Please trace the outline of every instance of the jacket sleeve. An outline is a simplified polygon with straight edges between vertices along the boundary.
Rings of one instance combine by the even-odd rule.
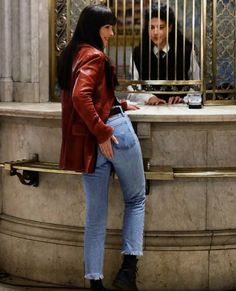
[[[73,104],[75,109],[81,118],[85,123],[92,134],[96,136],[98,143],[102,143],[112,136],[114,129],[103,122],[99,116],[94,106],[93,97],[95,93],[97,86],[99,86],[98,81],[99,77],[103,74],[105,75],[105,59],[102,55],[98,54],[92,54],[86,56],[76,75],[77,75],[73,89],[72,96]]]

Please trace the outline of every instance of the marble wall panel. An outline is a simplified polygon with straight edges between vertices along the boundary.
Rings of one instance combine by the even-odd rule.
[[[3,211],[7,214],[28,219],[47,222],[70,225],[84,225],[84,198],[81,177],[77,175],[40,174],[40,187],[35,187],[22,185],[19,181],[17,177],[11,177],[4,170],[3,197]],[[30,119],[25,120],[18,124],[16,120],[12,122],[7,122],[2,124],[2,136],[4,136],[4,142],[1,152],[1,159],[4,161],[11,161],[30,158],[33,153],[38,153],[40,161],[55,162],[59,163],[60,144],[61,146],[60,133],[57,121],[51,120],[49,125],[47,121],[38,122],[37,120]]]
[[[76,285],[82,287],[84,286],[84,276],[83,253],[83,249],[78,247],[58,245],[12,237],[6,235],[0,234],[1,244],[0,262],[8,272],[17,276],[44,282],[50,282],[60,284]]]
[[[236,165],[236,132],[235,125],[229,123],[227,127],[227,125],[221,126],[221,127],[211,131],[209,131],[208,138],[208,166],[229,167],[235,167]]]
[[[144,255],[140,260],[140,266],[143,271],[139,273],[138,280],[140,289],[152,291],[165,290],[173,291],[174,290],[207,290],[208,284],[208,252],[204,251],[194,251],[196,252],[187,251],[171,252],[167,251],[165,252],[145,252]]]
[[[0,234],[2,252],[0,254],[0,260],[4,266],[9,272],[18,276],[25,277],[39,281],[68,284],[89,287],[89,282],[84,280],[83,258],[82,249],[78,247],[55,245],[49,243],[39,242],[17,238],[12,238],[8,236]],[[152,291],[159,290],[207,290],[208,282],[208,251],[166,251],[164,252],[144,252],[144,256],[139,258],[137,283],[140,289]],[[121,265],[122,257],[118,250],[106,249],[104,263],[104,283],[107,287],[111,287],[113,280]]]
[[[3,180],[2,175],[3,175],[3,171],[0,167],[0,213],[2,213],[2,193],[3,189],[2,188],[3,184]],[[2,150],[2,134],[1,125],[1,121],[0,123],[0,162],[4,162],[2,160],[2,154],[1,156]]]
[[[206,214],[206,184],[204,179],[180,179],[182,180],[171,181],[171,183],[166,181],[151,181],[151,193],[146,197],[145,230],[148,231],[188,231],[205,230],[207,217]],[[124,207],[122,193],[118,181],[111,179],[110,184],[108,220],[108,229],[121,229],[123,220],[123,211]]]
[[[236,290],[236,251],[235,249],[229,249],[227,250],[218,250],[212,251],[210,252],[209,277],[209,289],[215,291],[220,290],[218,291],[227,290]]]
[[[173,167],[198,167],[205,166],[207,161],[207,130],[203,127],[193,125],[183,124],[179,125],[174,124],[164,125],[156,123],[152,127],[152,153],[151,164],[156,165],[169,165]]]
[[[149,196],[147,196],[146,205],[145,228],[147,230],[170,231],[178,231],[205,230],[206,226],[206,185],[204,179],[182,179],[169,182],[170,181],[153,181],[151,185],[151,192]]]
[[[14,160],[19,159],[28,158],[34,153],[38,153],[40,160],[51,162],[58,162],[59,158],[61,142],[61,137],[60,120],[40,120],[31,118],[27,119],[18,119],[13,118],[2,122],[2,134],[4,142],[2,146],[2,157],[4,161]]]
[[[3,76],[3,50],[1,50],[0,53],[0,78],[4,77]],[[4,37],[3,36],[2,30],[1,28],[0,37],[0,42],[2,45]],[[3,3],[4,2],[0,1],[0,11],[3,11]],[[3,27],[3,23],[4,21],[2,17],[0,19],[0,23],[1,27]]]
[[[1,284],[0,282],[0,285],[1,291],[15,291],[16,290],[15,287],[6,287],[6,285],[5,284]],[[40,291],[40,289],[37,290]]]
[[[221,178],[219,179],[213,179],[208,181],[207,188],[207,227],[209,230],[226,229],[236,229],[236,185],[235,178]]]
[[[177,252],[173,251],[172,252],[167,251],[163,252],[144,252],[144,256],[139,258],[138,267],[137,284],[141,291],[159,291],[167,290],[171,291],[178,290],[207,290],[208,282],[208,253],[203,251],[190,252],[188,251]],[[111,284],[119,268],[122,261],[119,253],[107,249],[105,253],[104,270],[104,283],[106,287],[111,288]]]
[[[57,224],[77,226],[83,226],[85,218],[85,201],[81,178],[78,176],[66,176],[60,177],[59,175],[49,174],[40,174],[40,186],[36,187],[21,185],[17,177],[4,176],[3,193],[3,213],[13,216],[20,217],[26,219]]]
[[[84,281],[83,256],[82,251],[79,247],[61,246],[56,246],[51,244],[25,240],[18,238],[13,238],[0,234],[1,242],[0,262],[10,273],[18,276],[25,277],[35,280],[47,282],[70,284],[84,286]],[[160,290],[208,290],[208,252],[204,251],[197,251],[193,252],[187,251],[166,251],[164,252],[144,252],[144,256],[139,258],[138,265],[139,269],[137,281],[140,290],[147,290],[151,291]],[[107,287],[111,287],[112,282],[121,264],[122,257],[117,250],[106,249],[105,253],[104,268],[104,282]],[[85,281],[85,286],[88,287],[88,281]]]
[[[3,176],[3,171],[0,167],[0,215],[2,212],[2,208],[3,194],[3,186],[2,188],[3,183],[3,179],[2,174]]]
[[[3,102],[11,102],[13,97],[13,82],[11,78],[1,78],[0,81],[0,101]]]
[[[3,197],[4,207],[4,213],[26,219],[30,219],[38,221],[69,225],[84,226],[85,207],[84,194],[82,184],[81,176],[48,174],[40,173],[40,185],[38,188],[21,185],[17,177],[11,177],[4,171]],[[61,121],[40,121],[32,119],[21,119],[21,122],[13,118],[2,123],[2,131],[4,138],[4,144],[1,153],[2,161],[12,161],[20,159],[31,158],[33,153],[38,153],[40,161],[59,162],[59,157],[61,141],[59,125]],[[121,229],[123,216],[123,203],[122,194],[118,180],[111,179],[109,198],[109,207],[108,228],[113,229]]]

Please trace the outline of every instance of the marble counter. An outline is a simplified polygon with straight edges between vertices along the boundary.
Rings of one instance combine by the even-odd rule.
[[[236,121],[236,105],[222,106],[205,106],[201,109],[190,109],[184,104],[178,104],[176,105],[166,105],[156,106],[140,105],[140,109],[135,111],[129,111],[127,112],[130,117],[132,121],[155,122],[232,122]],[[57,119],[61,118],[61,103],[26,103],[6,102],[2,102],[0,105],[0,116],[40,118]]]
[[[219,178],[176,178],[172,180],[150,181],[150,191],[146,201],[144,245],[144,255],[139,262],[138,284],[141,291],[180,290],[235,290],[236,282],[236,214],[235,210],[236,200],[236,181],[234,177]],[[0,267],[15,276],[43,282],[73,285],[81,288],[88,287],[88,282],[84,281],[83,244],[85,213],[85,201],[81,176],[41,173],[39,187],[22,185],[17,178],[10,176],[8,171],[0,170]],[[236,106],[206,106],[201,109],[190,109],[184,104],[177,105],[140,106],[140,110],[127,112],[133,122],[140,141],[144,159],[149,159],[151,166],[171,166],[171,168],[223,168],[236,166]],[[0,161],[14,161],[31,158],[33,153],[38,153],[40,161],[58,163],[61,143],[61,103],[28,103],[0,102]],[[118,181],[112,178],[110,182],[109,206],[105,260],[105,285],[110,286],[117,270],[116,266],[120,263],[121,257],[119,253],[121,242],[121,233],[123,217],[123,206],[122,195]]]
[[[25,117],[38,118],[59,119],[61,118],[61,104],[59,103],[49,103],[51,102],[43,103],[32,103],[10,102],[0,102],[0,116],[15,117]]]

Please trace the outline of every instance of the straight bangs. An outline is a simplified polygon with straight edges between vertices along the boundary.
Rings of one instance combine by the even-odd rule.
[[[108,10],[104,10],[103,14],[102,21],[103,22],[101,26],[107,25],[108,24],[114,26],[117,22],[117,20],[115,16],[110,9],[106,9]]]
[[[103,5],[89,5],[85,7],[85,8],[82,12],[80,17],[78,30],[79,30],[75,37],[78,37],[79,43],[87,43],[101,50],[103,50],[103,45],[99,32],[100,28],[105,25],[115,25],[117,20],[115,16],[109,8]]]

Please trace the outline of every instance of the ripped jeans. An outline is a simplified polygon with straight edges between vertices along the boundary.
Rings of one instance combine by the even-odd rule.
[[[102,155],[99,146],[95,170],[93,174],[83,174],[84,190],[86,194],[86,218],[84,244],[85,278],[90,279],[103,279],[103,273],[104,247],[105,242],[107,221],[108,199],[109,180],[112,166],[113,166],[119,180],[123,194],[123,198],[125,207],[124,212],[122,237],[123,241],[122,250],[122,254],[130,254],[140,256],[143,252],[143,235],[144,221],[145,199],[145,183],[142,156],[139,142],[128,116],[124,112],[113,116],[108,119],[107,124],[114,128],[114,134],[120,144],[112,144],[113,148],[113,159],[108,159]]]

